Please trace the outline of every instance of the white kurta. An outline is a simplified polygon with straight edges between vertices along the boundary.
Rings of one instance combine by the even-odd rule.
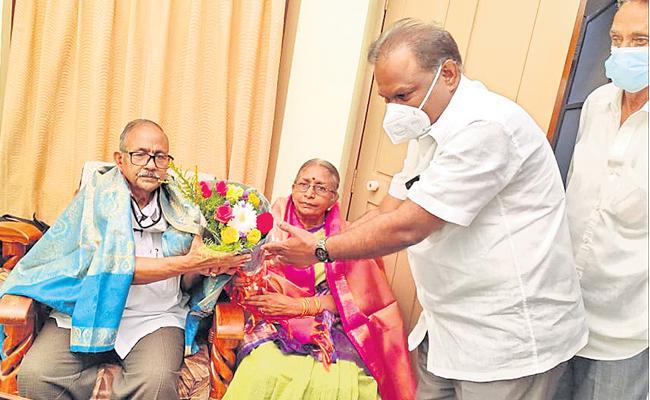
[[[427,370],[443,378],[483,382],[517,378],[544,372],[575,355],[587,342],[585,315],[572,255],[562,182],[552,151],[543,133],[528,114],[510,100],[490,92],[479,82],[462,77],[460,84],[450,103],[429,133],[410,154],[420,160],[406,160],[406,175],[419,174],[420,178],[404,195],[430,213],[446,221],[445,226],[408,250],[409,261],[423,313],[409,337],[409,348],[414,349],[428,333],[429,346]],[[400,196],[397,183],[391,190],[392,195]]]
[[[578,355],[599,360],[619,360],[629,358],[648,348],[648,103],[620,125],[622,91],[610,83],[595,90],[586,100],[582,109],[580,127],[568,179],[567,194],[568,211],[577,269],[579,273],[590,333],[589,343]]]
[[[184,328],[188,308],[187,303],[188,297],[182,293],[180,287],[181,277],[177,276],[164,280],[141,285],[131,285],[115,342],[115,351],[123,360],[140,339],[162,327],[175,327]],[[167,228],[167,223],[161,213],[157,200],[157,192],[151,202],[140,211],[144,216],[142,226],[148,226],[150,221],[160,218],[158,223],[151,227],[140,231],[134,214],[133,220],[136,257],[144,257],[157,258],[162,257],[162,234]],[[71,316],[53,310],[51,316],[57,320],[57,327],[71,329]],[[136,213],[140,213],[136,206]]]

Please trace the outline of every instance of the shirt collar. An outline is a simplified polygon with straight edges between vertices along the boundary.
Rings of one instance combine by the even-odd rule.
[[[158,217],[160,210],[158,204],[158,190],[157,190],[155,191],[154,191],[153,195],[150,201],[146,206],[141,209],[142,213],[146,216],[154,219]]]
[[[609,96],[607,102],[609,107],[611,111],[615,113],[615,115],[620,115],[621,109],[623,90],[614,86],[613,87],[615,88],[615,92],[614,96]]]
[[[164,231],[166,224],[161,214],[160,204],[158,200],[158,190],[156,190],[153,195],[151,200],[145,207],[140,208],[134,198],[131,199],[132,204],[131,204],[133,223],[134,229],[152,231]]]
[[[623,90],[613,85],[613,83],[609,83],[615,88],[615,95],[608,98],[607,102],[608,106],[612,112],[616,113],[616,115],[620,115],[621,111],[622,98],[623,94]],[[646,100],[645,104],[638,110],[648,113],[649,112],[648,103]]]
[[[474,102],[480,92],[487,92],[487,88],[480,82],[471,80],[463,75],[461,75],[459,84],[449,103],[435,123],[433,123],[428,133],[438,144],[447,137],[474,122],[476,118],[470,111],[473,108],[469,105]]]

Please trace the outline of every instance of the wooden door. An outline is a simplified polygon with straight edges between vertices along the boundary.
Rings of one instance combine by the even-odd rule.
[[[575,21],[580,0],[388,0],[385,17],[384,30],[400,18],[415,17],[425,21],[435,21],[445,27],[455,38],[462,56],[465,73],[469,78],[481,80],[491,89],[516,101],[528,111],[545,131],[548,127]],[[401,170],[407,145],[392,145],[382,128],[385,105],[373,86],[360,145],[348,214],[348,220],[354,220],[378,205],[387,192],[391,176]],[[416,323],[421,309],[416,299],[414,283],[408,267],[406,252],[402,252],[385,257],[387,275],[397,298],[406,324],[409,329]]]
[[[581,110],[584,102],[589,94],[598,87],[610,81],[605,77],[604,62],[610,54],[611,43],[609,32],[617,6],[615,0],[582,0],[579,14],[572,40],[571,53],[566,59],[563,77],[563,86],[557,98],[553,116],[549,129],[549,136],[554,144],[554,150],[562,178],[565,183],[577,135]]]

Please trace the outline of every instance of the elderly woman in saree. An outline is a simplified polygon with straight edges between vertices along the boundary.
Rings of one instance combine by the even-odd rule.
[[[265,275],[275,282],[276,290],[248,297],[243,303],[252,313],[247,320],[245,337],[237,352],[238,367],[224,399],[412,399],[415,392],[415,382],[408,355],[403,322],[396,302],[385,276],[381,259],[371,260],[344,260],[305,266],[282,265],[267,261]],[[345,229],[345,222],[340,213],[338,202],[339,173],[333,165],[324,160],[312,159],[303,164],[295,179],[290,197],[277,199],[271,208],[276,222],[283,221],[326,237]],[[285,233],[275,228],[272,234],[280,240]]]

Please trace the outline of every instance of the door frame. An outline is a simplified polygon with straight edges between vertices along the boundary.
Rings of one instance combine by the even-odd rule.
[[[552,146],[555,144],[555,136],[558,125],[560,121],[560,116],[571,76],[573,64],[576,60],[576,52],[580,36],[583,23],[587,0],[581,0],[575,22],[569,47],[566,58],[562,75],[549,125],[547,132],[547,139]]]
[[[366,59],[365,54],[370,44],[383,32],[389,0],[383,0],[381,7],[372,7],[373,0],[370,0],[367,23],[362,47],[363,55],[357,75],[358,80],[354,105],[351,110],[352,137],[348,161],[343,174],[340,203],[342,213],[347,219],[349,213],[363,139],[372,91],[374,84],[374,68]]]

